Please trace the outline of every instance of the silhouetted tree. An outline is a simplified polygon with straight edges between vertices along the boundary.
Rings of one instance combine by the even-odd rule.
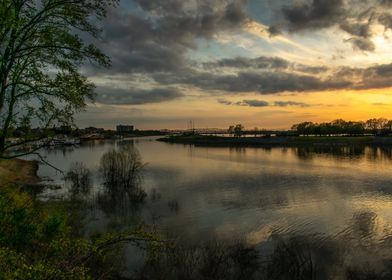
[[[315,127],[314,123],[310,122],[301,122],[303,123],[296,124],[292,126],[292,129],[297,131],[299,134],[304,135],[309,135],[314,134],[314,127]]]
[[[244,131],[244,126],[241,124],[237,124],[234,128],[234,136],[237,137],[241,137],[243,135]]]
[[[98,38],[101,30],[96,24],[105,17],[107,8],[117,4],[118,0],[47,0],[43,1],[27,0],[1,0],[0,5],[0,157],[7,158],[20,156],[20,154],[11,155],[6,152],[15,147],[44,138],[48,134],[44,133],[37,135],[25,134],[20,137],[16,143],[8,143],[10,127],[14,126],[18,127],[22,126],[26,119],[33,120],[41,127],[50,128],[53,124],[68,125],[73,121],[73,114],[83,109],[86,105],[85,101],[92,98],[94,85],[84,76],[79,73],[80,66],[87,61],[104,66],[110,66],[109,58],[96,47],[83,41],[81,37],[88,36]]]
[[[377,118],[373,118],[366,121],[366,130],[370,133],[374,134],[375,135],[381,133],[382,130],[388,122],[388,120],[384,118],[380,118],[376,119]]]
[[[363,135],[365,131],[365,123],[363,122],[356,122],[351,121],[347,122],[345,133],[346,133],[350,135]]]
[[[392,122],[389,123],[386,119],[373,119],[369,120],[365,123],[356,121],[347,121],[340,119],[338,119],[331,122],[320,123],[304,122],[297,124],[293,125],[291,129],[295,131],[301,135],[317,135],[321,136],[342,135],[362,135],[365,133],[365,129],[375,134],[380,132],[384,132],[392,131]]]
[[[111,195],[122,195],[126,194],[136,200],[143,200],[146,195],[144,191],[140,188],[139,184],[141,180],[141,173],[144,166],[142,162],[141,157],[137,149],[133,147],[124,147],[120,149],[111,149],[101,157],[100,169],[104,180],[104,184],[106,188]]]
[[[65,180],[70,182],[71,184],[71,191],[72,197],[76,197],[80,194],[87,194],[89,190],[89,188],[91,184],[90,172],[83,162],[76,162],[72,164],[72,165],[68,172],[67,172],[65,176]]]
[[[234,134],[234,128],[235,128],[232,124],[230,127],[229,125],[228,131],[229,135],[233,136]]]
[[[390,120],[384,124],[383,131],[386,133],[384,134],[388,134],[392,133],[392,120]]]

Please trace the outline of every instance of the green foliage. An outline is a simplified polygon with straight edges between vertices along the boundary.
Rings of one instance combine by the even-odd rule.
[[[39,230],[36,224],[30,218],[35,215],[30,198],[25,193],[18,193],[0,193],[0,246],[9,246],[13,248],[20,248],[25,246],[30,243],[33,238],[37,235]]]
[[[88,268],[82,265],[69,265],[73,262],[76,255],[82,255],[89,251],[88,241],[82,240],[72,240],[70,236],[65,213],[60,209],[46,211],[38,206],[26,193],[12,190],[5,190],[0,193],[0,279],[46,279],[50,278],[61,279],[89,279],[87,272]]]
[[[387,135],[392,133],[392,120],[388,120],[384,118],[372,118],[365,122],[359,121],[347,121],[340,119],[338,119],[328,123],[321,123],[303,122],[292,126],[292,130],[294,130],[303,135],[351,135],[349,136],[358,135],[362,135],[366,133],[376,135]]]
[[[294,130],[302,135],[359,135],[363,135],[365,132],[365,122],[347,121],[340,119],[338,119],[328,123],[321,123],[303,122],[292,126],[292,130]]]
[[[85,62],[90,62],[104,66],[110,66],[110,60],[98,48],[91,44],[87,44],[81,39],[80,32],[93,38],[98,38],[100,30],[95,24],[105,16],[107,7],[117,4],[118,0],[27,0],[23,1],[3,0],[0,4],[0,156],[5,156],[5,152],[13,146],[7,144],[7,138],[12,127],[28,129],[32,120],[41,127],[48,128],[56,124],[61,125],[71,124],[73,114],[84,108],[86,100],[93,98],[93,84],[77,71]],[[33,135],[26,133],[17,145],[43,138],[45,134]]]
[[[116,245],[125,242],[130,242],[137,245],[142,244],[152,244],[150,246],[157,246],[160,242],[156,235],[149,233],[142,228],[133,231],[120,233],[112,233],[95,237],[91,239],[79,238],[73,236],[68,220],[68,215],[66,209],[57,206],[43,205],[32,200],[26,193],[13,190],[1,190],[0,195],[0,280],[5,279],[92,279],[100,278],[105,279],[110,278],[110,262],[104,256]]]

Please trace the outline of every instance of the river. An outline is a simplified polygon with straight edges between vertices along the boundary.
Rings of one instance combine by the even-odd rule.
[[[44,150],[43,154],[50,163],[63,170],[67,170],[73,162],[83,162],[92,173],[92,188],[86,199],[93,200],[102,189],[102,181],[99,175],[99,164],[101,156],[111,148],[121,145],[131,145],[138,149],[145,164],[142,187],[147,193],[146,202],[142,205],[119,210],[115,205],[94,203],[93,207],[87,207],[81,230],[86,235],[118,229],[126,229],[138,222],[154,224],[163,231],[187,242],[197,242],[208,238],[231,239],[240,238],[250,244],[266,249],[275,236],[300,236],[324,240],[330,238],[342,241],[349,249],[345,250],[345,262],[366,262],[389,259],[389,244],[392,234],[392,147],[374,147],[256,148],[196,147],[189,145],[169,144],[156,141],[154,137],[122,140],[90,142],[77,147],[56,148]],[[39,172],[40,177],[50,178],[62,188],[43,191],[41,199],[61,199],[69,195],[69,187],[61,174],[47,166],[41,166]]]

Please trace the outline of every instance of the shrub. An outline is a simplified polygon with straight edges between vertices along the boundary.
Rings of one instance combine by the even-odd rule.
[[[104,184],[108,192],[113,196],[126,194],[134,200],[140,201],[144,200],[146,193],[139,187],[142,177],[141,173],[144,166],[142,162],[141,157],[137,149],[129,147],[119,149],[112,149],[103,155],[100,162],[100,169],[104,180]]]
[[[90,172],[87,167],[83,163],[79,162],[76,162],[72,164],[72,165],[68,172],[67,172],[65,176],[65,180],[71,183],[71,191],[73,196],[76,196],[80,194],[84,194],[88,193],[91,183]]]

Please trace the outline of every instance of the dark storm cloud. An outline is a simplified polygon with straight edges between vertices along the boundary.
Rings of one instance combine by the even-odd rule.
[[[216,34],[223,31],[233,30],[242,27],[249,19],[245,9],[245,1],[221,0],[217,1],[195,0],[184,1],[174,0],[155,1],[143,0],[136,0],[132,2],[140,6],[140,11],[125,12],[117,10],[110,11],[107,18],[103,24],[103,42],[100,47],[112,60],[112,67],[109,71],[120,73],[172,71],[180,71],[189,64],[185,57],[186,51],[197,48],[196,39],[201,38],[210,39]],[[88,69],[93,72],[99,69]]]
[[[318,74],[326,71],[329,69],[325,66],[310,66],[297,63],[293,63],[287,60],[278,57],[274,57],[260,56],[261,57],[251,58],[239,57],[222,59],[216,61],[203,64],[204,68],[211,70],[215,68],[220,68],[225,67],[243,69],[249,68],[253,69],[266,70],[288,70],[302,72],[312,74]]]
[[[158,30],[154,29],[153,23],[149,20],[143,19],[140,15],[130,14],[125,15],[116,10],[112,10],[104,24],[104,30],[102,34],[104,41],[100,47],[111,57],[112,63],[112,68],[108,70],[115,73],[154,72],[157,71],[172,71],[183,67],[185,63],[185,59],[183,55],[185,51],[184,47],[179,43],[175,45],[173,36],[169,37],[165,36]]]
[[[272,31],[276,26],[280,26],[279,30],[285,29],[291,32],[296,32],[310,30],[314,30],[337,26],[343,31],[352,36],[352,38],[345,41],[352,44],[354,49],[371,52],[375,50],[375,46],[372,40],[373,35],[371,27],[376,23],[380,23],[387,29],[392,28],[391,0],[304,0],[300,2],[294,2],[290,5],[283,5],[280,10],[284,20],[269,25]]]
[[[135,105],[151,103],[159,103],[176,99],[182,97],[184,93],[182,93],[176,89],[170,88],[157,88],[149,90],[135,89],[128,89],[130,90],[114,88],[106,87],[99,87],[97,91],[98,92],[96,100],[98,103],[116,105]]]
[[[392,29],[392,15],[387,13],[383,13],[379,15],[378,19],[381,24],[386,28],[384,29]]]
[[[207,68],[222,67],[243,68],[266,69],[286,69],[290,66],[290,62],[284,59],[276,57],[270,57],[263,56],[255,58],[249,58],[241,57],[229,58],[223,59],[209,63],[205,63],[204,66]]]
[[[353,23],[343,22],[340,24],[340,28],[350,34],[353,35],[360,37],[367,38],[371,37],[372,35],[370,28],[370,23]]]
[[[320,78],[316,76],[291,73],[279,71],[267,71],[259,72],[253,71],[239,72],[238,74],[226,75],[222,75],[204,72],[198,72],[192,71],[188,73],[184,72],[175,76],[165,73],[160,73],[153,76],[158,83],[167,84],[183,84],[190,85],[205,90],[220,90],[234,93],[249,92],[257,92],[261,94],[275,94],[287,91],[290,92],[299,92],[318,91],[332,89],[339,89],[352,85],[347,81],[339,79],[338,80],[327,78]]]
[[[324,66],[316,67],[309,66],[308,73],[292,72],[292,70],[286,71],[286,69],[271,69],[267,68],[267,71],[247,68],[248,64],[241,60],[239,64],[237,60],[230,60],[229,66],[238,66],[236,74],[220,74],[215,71],[203,72],[192,69],[174,75],[171,73],[156,73],[151,76],[158,83],[166,85],[184,85],[191,86],[208,91],[225,91],[232,94],[250,92],[254,92],[262,94],[277,94],[285,92],[305,92],[350,89],[354,89],[352,90],[391,87],[392,85],[392,64],[379,65],[366,68],[343,67],[333,68],[328,68]],[[215,62],[215,65],[219,65],[221,60]]]
[[[187,55],[188,49],[197,49],[197,38],[211,39],[220,32],[237,30],[245,25],[250,19],[246,10],[246,1],[226,0],[136,0],[131,1],[139,7],[135,10],[129,11],[111,10],[103,26],[103,42],[100,48],[111,57],[113,68],[104,74],[121,74],[131,79],[135,73],[149,83],[155,82],[164,89],[144,90],[99,90],[98,101],[109,104],[140,104],[170,100],[181,97],[182,93],[165,87],[187,86],[207,91],[225,91],[231,94],[254,92],[262,94],[278,94],[284,92],[303,92],[347,89],[365,89],[373,87],[384,87],[392,85],[388,76],[390,65],[383,65],[367,68],[329,68],[323,65],[313,66],[293,62],[277,57],[262,56],[254,58],[237,57],[223,59],[202,63],[191,61]],[[372,35],[370,25],[374,21],[380,22],[387,28],[391,27],[392,19],[386,9],[382,12],[364,9],[376,0],[369,1],[355,0],[359,4],[350,9],[344,4],[354,0],[304,0],[300,3],[281,8],[285,21],[274,26],[287,30],[296,31],[329,27],[335,25],[339,27],[352,37],[346,40],[359,50],[372,51],[375,47],[371,39]],[[382,5],[388,6],[385,0]]]
[[[356,37],[358,38],[352,38],[346,41],[351,42],[353,46],[355,50],[356,49],[364,51],[373,51],[375,50],[375,46],[373,42],[370,39],[366,38],[362,38]]]
[[[296,64],[294,67],[295,70],[301,72],[312,74],[318,74],[326,72],[329,70],[328,67],[324,66],[309,66],[300,64]]]
[[[291,30],[310,29],[329,27],[333,25],[341,19],[346,13],[343,0],[314,0],[296,4],[295,4],[290,7],[286,6],[282,8],[283,14],[288,23]]]
[[[262,73],[254,72],[241,72],[237,75],[229,75],[216,77],[210,80],[209,86],[213,89],[219,89],[231,92],[257,92],[263,94],[273,94],[287,91],[304,92],[311,90],[321,90],[325,88],[333,88],[337,86],[333,82],[329,83],[323,83],[316,77],[283,72],[266,72]]]
[[[392,87],[392,79],[390,78],[392,74],[392,64],[386,64],[365,68],[358,68],[342,67],[337,70],[334,77],[338,77],[343,80],[348,80],[352,81],[351,85],[347,88],[354,89],[364,89],[381,88]]]
[[[267,28],[267,31],[271,37],[276,36],[282,34],[282,30],[281,26],[277,25],[272,25]]]

